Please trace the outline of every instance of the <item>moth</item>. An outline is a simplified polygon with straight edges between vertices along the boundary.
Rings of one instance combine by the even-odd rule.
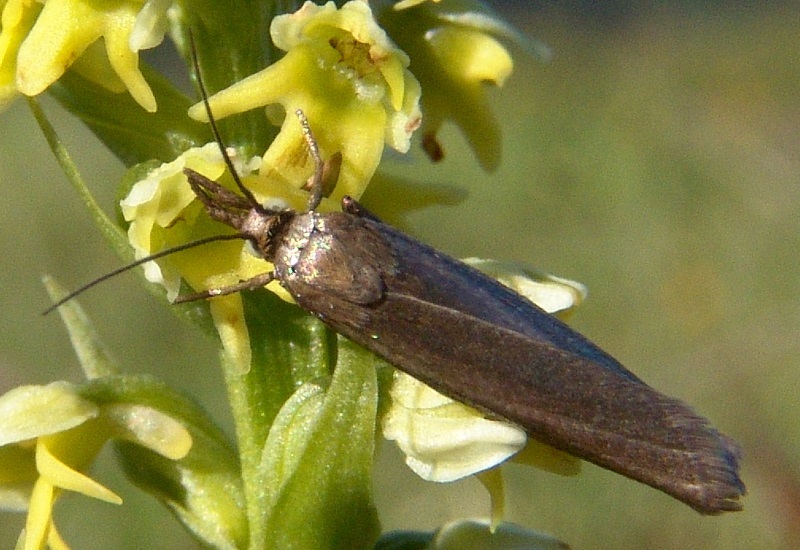
[[[351,198],[343,198],[341,213],[317,213],[322,196],[323,163],[307,121],[300,115],[308,148],[315,162],[308,208],[305,212],[265,209],[239,179],[217,130],[202,82],[198,79],[211,126],[239,193],[232,192],[192,169],[183,169],[190,185],[210,217],[235,229],[238,234],[222,237],[246,239],[260,256],[274,264],[274,270],[237,284],[179,298],[179,303],[259,288],[277,279],[300,307],[319,318],[323,323],[443,394],[483,411],[487,415],[519,425],[532,437],[561,450],[665,492],[705,515],[740,510],[745,487],[739,476],[740,451],[736,444],[685,404],[650,387],[595,344],[525,298],[478,271],[385,224]],[[175,249],[144,258],[118,271],[164,256]]]

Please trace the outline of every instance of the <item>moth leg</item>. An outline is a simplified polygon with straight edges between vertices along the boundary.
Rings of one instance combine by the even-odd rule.
[[[297,109],[295,113],[299,120],[302,127],[302,132],[311,156],[314,162],[315,169],[311,180],[308,185],[310,189],[310,194],[307,211],[314,211],[320,205],[323,195],[323,181],[324,163],[321,157],[316,139],[314,137],[307,118],[301,109]]]
[[[265,286],[276,278],[275,273],[270,271],[255,276],[251,278],[232,285],[219,288],[211,289],[201,292],[179,296],[176,299],[173,303],[179,304],[208,299],[240,292],[244,290],[250,290],[260,288]]]
[[[322,183],[322,197],[329,197],[334,190],[339,178],[343,158],[341,152],[337,152],[323,162]],[[315,184],[313,174],[301,188],[310,193]]]

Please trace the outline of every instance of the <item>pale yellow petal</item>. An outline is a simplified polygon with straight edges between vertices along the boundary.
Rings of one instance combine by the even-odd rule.
[[[134,98],[142,107],[151,112],[156,111],[156,102],[151,90],[138,68],[138,53],[130,48],[130,38],[142,3],[134,1],[110,3],[78,2],[74,0],[48,0],[44,8],[19,49],[17,57],[16,81],[19,92],[32,96],[41,93],[58,79],[89,46],[103,38],[109,63]],[[104,66],[100,66],[101,73],[89,78],[95,81],[102,77]],[[82,73],[92,70],[92,64],[83,64]]]
[[[499,467],[478,473],[476,476],[490,495],[491,506],[490,519],[490,530],[493,531],[503,522],[505,513],[505,495],[503,474]]]
[[[135,24],[131,33],[129,44],[131,50],[138,52],[139,50],[152,48],[158,45],[162,42],[169,25],[167,14],[168,9],[172,6],[174,0],[147,0],[141,11],[137,15]]]
[[[34,485],[31,497],[29,511],[26,519],[25,532],[25,544],[24,548],[27,550],[39,550],[43,549],[46,541],[48,531],[52,521],[52,508],[55,496],[55,489],[53,485],[41,477]]]
[[[212,299],[210,303],[210,311],[216,328],[219,333],[221,342],[230,362],[238,373],[245,374],[250,370],[252,355],[248,328],[245,322],[243,307],[241,297],[237,294]]]
[[[578,282],[548,274],[534,269],[526,268],[514,263],[476,258],[465,258],[463,262],[477,269],[520,294],[547,312],[553,314],[562,314],[570,312],[583,303],[589,294],[586,286]]]
[[[17,60],[17,86],[22,93],[33,96],[39,94],[59,78],[70,64],[92,43],[102,36],[102,18],[86,3],[61,0],[49,0],[42,12],[20,48]]]
[[[18,93],[16,81],[17,57],[20,46],[34,24],[42,8],[40,3],[29,0],[10,0],[2,7],[2,21],[0,21],[0,59],[0,112],[17,97]]]
[[[172,460],[178,460],[186,456],[192,446],[192,438],[190,433],[181,423],[169,416],[150,407],[136,404],[117,404],[103,407],[102,413],[104,421],[112,424],[115,437],[131,441],[137,444],[148,448]]]
[[[472,83],[489,82],[502,86],[513,70],[513,60],[507,50],[497,40],[485,33],[477,30],[449,26],[431,30],[426,36],[443,69],[454,79]]]
[[[406,464],[423,479],[439,482],[448,482],[463,478],[491,468],[505,461],[525,446],[528,437],[522,429],[510,423],[490,420],[477,411],[442,395],[424,384],[403,373],[396,372],[391,390],[392,402],[383,420],[383,434],[387,439],[394,440],[406,455]]]
[[[164,164],[153,170],[143,179],[133,185],[127,197],[120,202],[120,208],[126,220],[131,222],[128,229],[128,238],[134,249],[137,260],[167,247],[184,243],[200,236],[191,234],[193,220],[187,211],[187,206],[197,200],[182,171],[187,166],[212,179],[217,178],[226,170],[217,143],[209,143],[202,147],[189,149],[172,162]],[[209,254],[209,249],[201,247],[192,253],[184,256],[179,255],[163,263],[150,262],[144,265],[145,275],[148,281],[165,286],[170,301],[176,299],[180,286],[182,261],[192,263],[193,254],[204,255]],[[209,265],[204,257],[198,263],[201,267]],[[206,275],[202,273],[196,276],[202,281]],[[198,207],[194,212],[195,217],[199,211]],[[193,284],[199,281],[188,281]]]
[[[118,17],[109,20],[105,35],[105,43],[111,65],[124,83],[132,97],[148,112],[155,112],[157,108],[156,101],[152,91],[138,68],[139,59],[138,52],[132,50],[129,43],[130,37],[137,14],[132,12],[121,12]]]
[[[45,386],[22,386],[11,390],[0,397],[0,445],[33,439],[40,436],[64,431],[79,425],[99,414],[99,410],[95,404],[80,397],[71,385],[65,382],[55,382]]]
[[[49,483],[64,490],[68,490],[81,493],[87,496],[115,504],[121,504],[122,500],[119,496],[90,478],[70,468],[51,453],[46,442],[46,438],[41,438],[37,441],[36,460],[37,468],[43,478]]]

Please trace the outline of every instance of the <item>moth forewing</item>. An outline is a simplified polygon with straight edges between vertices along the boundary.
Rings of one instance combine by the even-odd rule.
[[[522,426],[530,436],[608,469],[657,488],[707,515],[742,509],[738,499],[746,491],[738,475],[739,448],[683,403],[653,390],[595,344],[500,283],[379,221],[349,197],[343,201],[343,212],[323,214],[311,210],[303,214],[269,211],[188,171],[192,185],[211,217],[236,229],[275,267],[275,273],[262,275],[231,288],[214,291],[220,294],[262,286],[263,281],[277,278],[301,307],[319,317],[324,323],[442,393],[498,417]]]
[[[331,327],[444,394],[523,427],[533,437],[599,465],[662,490],[705,514],[740,509],[737,499],[745,489],[738,477],[738,448],[689,407],[650,388],[601,349],[519,295],[473,269],[373,219],[346,214],[319,215],[315,229],[307,235],[307,254],[295,254],[296,264],[276,268],[280,280],[301,307],[313,313]]]

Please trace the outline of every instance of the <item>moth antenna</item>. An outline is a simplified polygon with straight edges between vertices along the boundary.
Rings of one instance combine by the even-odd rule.
[[[87,283],[73,291],[63,298],[59,300],[42,312],[42,315],[46,315],[77,296],[99,284],[109,279],[132,269],[138,266],[174,253],[176,253],[213,242],[228,240],[242,239],[247,238],[240,234],[230,234],[228,235],[219,235],[208,237],[166,249],[132,262],[105,274]]]
[[[307,210],[312,211],[316,209],[321,202],[323,195],[323,180],[324,164],[320,154],[317,142],[314,137],[307,118],[302,109],[295,109],[295,114],[298,118],[302,127],[302,132],[315,166],[314,174],[310,183],[310,196]]]
[[[193,35],[189,30],[189,38],[192,61],[198,86],[202,100],[215,140],[218,145],[224,161],[236,184],[240,191],[254,207],[260,208],[260,204],[250,190],[245,186],[236,170],[223,141],[211,109],[206,88],[202,76]]]

